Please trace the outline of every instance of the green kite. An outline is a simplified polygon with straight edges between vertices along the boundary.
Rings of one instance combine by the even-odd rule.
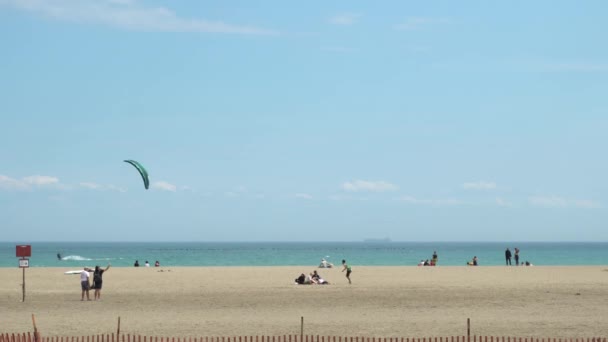
[[[149,181],[148,174],[146,170],[139,162],[132,160],[124,160],[124,162],[128,163],[135,167],[138,171],[140,174],[142,178],[144,183],[145,189],[149,189]]]

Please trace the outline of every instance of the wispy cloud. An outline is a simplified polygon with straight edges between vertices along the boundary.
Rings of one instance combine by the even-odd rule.
[[[512,203],[502,198],[497,197],[495,200],[495,204],[501,207],[511,207],[513,206]]]
[[[497,188],[497,186],[494,182],[482,181],[478,181],[476,182],[467,182],[463,184],[462,185],[463,188],[467,190],[493,190]]]
[[[449,23],[448,19],[442,18],[420,17],[407,17],[404,22],[394,25],[393,28],[397,30],[417,30],[436,25],[445,24]]]
[[[59,179],[55,177],[48,176],[34,175],[36,176],[32,176],[24,177],[22,180],[28,184],[35,185],[46,185],[57,184],[59,183]]]
[[[107,185],[107,189],[111,191],[115,191],[123,193],[127,191],[126,189],[113,185],[109,184],[111,185]]]
[[[29,188],[28,186],[24,181],[15,179],[4,175],[0,175],[0,189],[11,190],[26,190]]]
[[[398,198],[399,201],[409,204],[416,205],[420,205],[443,206],[450,206],[461,205],[465,204],[463,201],[454,199],[422,199],[411,196],[403,196]]]
[[[342,184],[342,189],[346,191],[357,192],[363,191],[370,192],[381,192],[394,191],[398,189],[398,186],[388,182],[384,181],[373,181],[359,180],[355,180],[350,182],[346,182]]]
[[[295,196],[296,198],[309,200],[313,199],[313,196],[309,194],[303,193],[296,193]]]
[[[329,21],[331,24],[345,26],[352,25],[356,23],[362,16],[361,14],[355,13],[340,13],[330,18]]]
[[[103,187],[99,184],[98,184],[90,182],[83,182],[79,183],[79,185],[84,188],[92,190],[99,190]]]
[[[155,6],[149,6],[134,0],[5,0],[0,0],[0,5],[8,6],[21,10],[38,14],[55,19],[80,23],[95,23],[127,30],[157,32],[200,32],[253,35],[277,35],[277,31],[255,27],[229,24],[219,21],[211,21],[200,19],[193,19],[181,17],[173,11],[165,7]]]
[[[601,204],[595,201],[584,199],[568,199],[558,196],[533,196],[528,198],[528,201],[531,205],[536,206],[548,208],[566,208],[571,207],[591,209],[596,208],[600,208]]]
[[[112,185],[104,185],[92,182],[80,182],[78,185],[82,188],[89,189],[87,190],[103,191],[107,191],[126,192],[126,189]]]
[[[151,187],[154,189],[166,191],[175,192],[177,191],[177,186],[167,182],[163,181],[156,181],[158,182],[154,182]]]
[[[24,177],[20,179],[11,178],[10,176],[0,175],[0,189],[11,190],[30,190],[35,187],[45,187],[50,186],[60,188],[65,188],[65,186],[59,183],[59,179],[57,177],[36,175]]]

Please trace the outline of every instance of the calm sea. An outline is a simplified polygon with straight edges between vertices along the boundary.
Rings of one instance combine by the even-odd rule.
[[[29,243],[32,247],[32,255],[30,259],[30,267],[76,267],[112,264],[114,266],[132,266],[137,259],[142,266],[147,259],[153,265],[157,259],[163,266],[281,266],[300,265],[305,266],[318,265],[322,257],[337,265],[345,258],[354,268],[358,265],[413,266],[423,259],[430,259],[434,250],[438,252],[440,266],[463,265],[474,256],[478,257],[481,266],[505,265],[504,252],[507,247],[513,251],[514,247],[520,248],[520,261],[529,261],[535,265],[608,265],[608,242],[508,242],[504,243],[488,242],[228,242],[147,242],[143,243],[119,242],[36,242]],[[18,262],[15,253],[15,246],[24,242],[0,242],[0,267],[18,267]],[[61,260],[56,257],[59,252]]]

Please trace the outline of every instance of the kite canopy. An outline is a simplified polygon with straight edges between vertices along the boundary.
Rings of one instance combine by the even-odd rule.
[[[128,163],[135,167],[137,169],[141,176],[144,183],[145,189],[149,189],[149,181],[148,174],[144,167],[138,162],[133,160],[124,160],[124,162]]]

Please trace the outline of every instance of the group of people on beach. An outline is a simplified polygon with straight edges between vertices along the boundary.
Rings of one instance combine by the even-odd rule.
[[[139,267],[140,265],[138,260],[135,260],[134,267]],[[155,265],[153,266],[157,267],[160,267],[160,263],[157,259],[157,261],[155,261]],[[146,259],[144,266],[146,267],[150,267],[150,265],[148,261]]]
[[[316,270],[312,272],[308,274],[310,275],[306,275],[303,273],[295,279],[295,283],[299,284],[300,285],[312,285],[316,284],[321,285],[327,285],[330,283],[324,279],[320,276]]]
[[[326,285],[330,283],[320,276],[316,270],[315,270],[307,275],[303,273],[301,274],[294,280],[296,284],[301,285],[308,285],[315,284]],[[350,284],[352,283],[350,277],[352,270],[350,266],[346,262],[343,258],[342,263],[342,272],[346,272],[346,277]],[[324,259],[322,259],[319,268],[332,268],[333,264],[329,263]]]
[[[418,264],[418,266],[436,266],[438,261],[438,256],[436,251],[434,251],[431,259],[421,260],[420,261]]]
[[[519,252],[520,252],[519,248],[514,248],[514,257],[516,266],[532,266],[532,265],[529,261],[521,262],[521,264],[520,265],[519,258]],[[513,255],[508,247],[505,251],[505,259],[507,267],[512,265],[511,259]]]
[[[81,290],[82,288],[81,297],[81,301],[84,301],[85,294],[88,301],[91,301],[90,297],[89,292],[91,288],[95,290],[94,293],[94,300],[100,300],[102,286],[103,280],[103,273],[109,269],[111,265],[110,264],[104,269],[96,265],[94,270],[86,267],[83,270],[80,274]],[[93,272],[93,275],[91,276],[89,272]],[[91,286],[91,277],[93,281]]]

